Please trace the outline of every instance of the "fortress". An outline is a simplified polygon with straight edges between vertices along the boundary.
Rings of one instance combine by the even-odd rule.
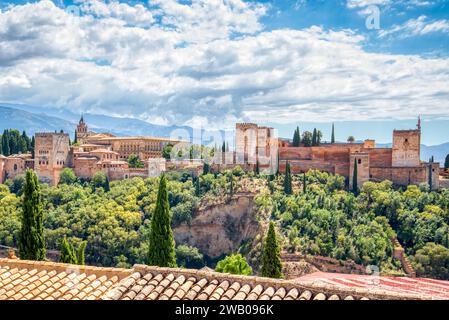
[[[286,163],[290,164],[292,173],[300,173],[315,169],[344,176],[351,189],[355,165],[357,165],[357,173],[358,187],[367,181],[378,181],[389,180],[397,185],[406,186],[412,184],[431,183],[433,191],[439,188],[439,163],[431,163],[420,161],[421,126],[419,121],[417,128],[410,130],[394,130],[392,148],[376,148],[375,140],[366,140],[361,143],[324,143],[318,146],[310,147],[303,146],[293,147],[289,140],[277,138],[275,128],[262,126],[252,123],[236,123],[234,151],[216,152],[213,161],[213,171],[240,165],[246,170],[255,170],[257,166],[261,172],[276,173],[285,171]],[[156,176],[167,169],[163,151],[168,144],[175,145],[182,141],[156,137],[117,137],[109,133],[96,133],[89,130],[82,116],[76,128],[76,143],[71,146],[68,133],[35,133],[35,159],[29,154],[6,157],[0,155],[0,182],[11,179],[24,172],[26,168],[34,168],[41,181],[54,185],[58,184],[61,171],[67,167],[72,168],[78,178],[91,179],[96,172],[103,171],[111,181],[139,176],[143,177]],[[144,165],[140,168],[131,168],[127,162],[129,155],[136,155]],[[168,169],[176,169],[184,167],[181,162],[171,161]],[[202,159],[194,160],[196,168],[202,166]]]
[[[358,186],[362,186],[366,181],[378,181],[389,180],[397,185],[406,186],[412,184],[431,183],[433,191],[439,188],[439,163],[428,163],[420,160],[421,127],[419,120],[416,130],[394,130],[392,148],[376,148],[374,140],[366,140],[362,143],[326,143],[313,147],[293,147],[289,141],[282,139],[276,139],[273,135],[274,128],[260,127],[256,124],[236,124],[236,159],[243,159],[244,164],[254,166],[259,163],[260,168],[266,168],[272,173],[278,169],[281,173],[285,171],[286,163],[290,164],[291,172],[296,174],[315,169],[345,176],[351,189],[352,185],[355,162],[357,166],[357,176]],[[270,165],[260,166],[261,159],[271,159]],[[277,150],[272,149],[275,140],[277,144]],[[273,159],[273,153],[277,154],[277,159]]]

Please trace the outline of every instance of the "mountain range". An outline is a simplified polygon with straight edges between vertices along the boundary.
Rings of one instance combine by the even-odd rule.
[[[73,139],[75,129],[81,115],[64,109],[59,109],[22,105],[2,103],[0,106],[0,133],[5,129],[17,129],[21,131],[25,130],[30,135],[36,132],[62,130],[69,133]],[[152,124],[138,119],[117,117],[89,113],[85,113],[83,116],[88,125],[90,130],[97,132],[109,132],[119,136],[153,136],[179,138],[192,141],[192,137],[194,129],[187,126],[167,126]],[[449,142],[433,146],[422,145],[421,150],[421,159],[427,160],[434,156],[435,161],[444,164],[445,157],[449,154]],[[201,130],[202,137],[217,134],[217,131],[207,131]],[[379,147],[391,147],[391,144],[378,144]],[[220,131],[221,136],[224,131]]]

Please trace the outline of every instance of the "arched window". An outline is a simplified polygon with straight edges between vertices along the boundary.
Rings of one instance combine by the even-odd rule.
[[[17,168],[17,164],[14,164],[14,171],[17,171],[18,167]]]

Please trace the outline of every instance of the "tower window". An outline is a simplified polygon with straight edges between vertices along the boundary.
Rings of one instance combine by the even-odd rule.
[[[358,159],[358,164],[361,164],[362,162],[362,160],[360,159]]]

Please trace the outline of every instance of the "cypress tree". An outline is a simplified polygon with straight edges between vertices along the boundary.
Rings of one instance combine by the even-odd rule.
[[[316,128],[314,128],[312,136],[312,146],[316,146],[318,145],[317,136],[317,132]]]
[[[77,134],[77,130],[75,130],[74,139],[74,143],[75,145],[78,141]]]
[[[293,138],[293,147],[299,147],[300,145],[300,133],[299,128],[298,126],[295,130]]]
[[[307,185],[306,174],[304,171],[303,176],[303,192],[304,194],[307,193]]]
[[[200,183],[200,179],[198,176],[195,180],[195,194],[198,198],[201,194]]]
[[[258,176],[260,173],[259,161],[257,159],[255,170],[255,174]]]
[[[445,170],[448,170],[449,168],[449,154],[448,154],[445,159],[445,163],[444,166]]]
[[[19,254],[21,259],[28,260],[36,260],[40,261],[45,259],[46,254],[44,237],[43,216],[43,208],[39,183],[36,174],[31,170],[27,170],[25,184],[23,188],[23,201],[22,224],[19,236]]]
[[[226,150],[226,144],[223,140],[222,148],[222,152],[225,152]]]
[[[268,232],[266,238],[264,245],[263,251],[262,262],[261,274],[263,277],[276,278],[282,278],[282,265],[280,255],[280,247],[277,240],[273,221],[270,221]]]
[[[80,245],[77,251],[77,264],[80,265],[84,265],[85,263],[85,250],[87,245],[87,241],[83,241]]]
[[[35,137],[33,134],[31,141],[31,150],[30,150],[32,154],[33,159],[35,156],[35,151],[34,153],[35,147]]]
[[[210,167],[208,163],[204,162],[203,167],[203,175],[205,175],[209,173],[210,171]]]
[[[229,196],[232,197],[234,193],[234,178],[232,174],[230,174],[228,178],[230,183],[229,190]]]
[[[334,144],[335,142],[335,137],[334,124],[332,124],[332,128],[331,139],[331,143]]]
[[[292,186],[292,180],[290,168],[290,165],[287,160],[284,180],[284,190],[285,194],[290,195],[293,193]]]
[[[166,182],[166,178],[164,174],[162,174],[160,180],[156,206],[151,223],[151,229],[149,237],[149,242],[148,257],[147,261],[148,265],[164,267],[176,267],[175,244],[171,227],[171,219]]]
[[[353,177],[352,190],[355,195],[359,194],[358,193],[358,174],[357,159],[354,159]]]
[[[61,244],[59,261],[62,263],[75,264],[77,264],[77,257],[74,251],[74,250],[73,246],[69,244],[66,237],[64,237]]]
[[[433,177],[432,175],[433,171],[433,167],[432,165],[434,161],[434,157],[432,156],[429,161],[429,177],[428,181],[429,185],[429,190],[432,191],[433,183]]]
[[[9,140],[9,131],[5,129],[2,136],[2,153],[4,156],[8,156],[10,155]]]

